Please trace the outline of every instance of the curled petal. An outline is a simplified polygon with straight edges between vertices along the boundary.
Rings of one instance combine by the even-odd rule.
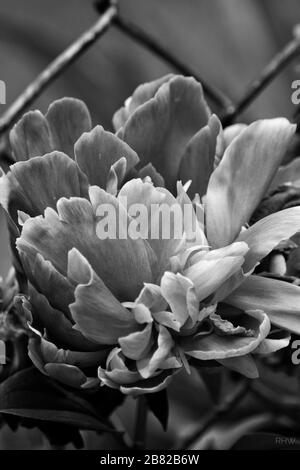
[[[106,189],[108,176],[112,165],[122,158],[126,158],[126,169],[127,173],[131,169],[138,163],[139,159],[137,155],[128,145],[113,134],[104,130],[102,126],[96,126],[92,131],[82,134],[75,146],[76,163],[87,176],[91,185],[96,185]]]
[[[72,317],[75,322],[75,328],[81,332],[84,336],[90,340],[103,345],[116,344],[119,338],[127,335],[137,330],[138,326],[132,314],[125,308],[121,304],[113,295],[97,275],[84,257],[76,249],[72,249],[69,254],[68,270],[70,279],[76,277],[78,284],[75,290],[75,302],[70,305],[70,309]]]
[[[57,206],[58,213],[48,208],[45,212],[45,217],[38,217],[27,220],[24,224],[21,237],[17,241],[18,250],[26,252],[33,249],[47,260],[51,261],[54,267],[63,275],[67,276],[67,262],[68,252],[75,247],[86,257],[95,271],[111,291],[122,300],[135,299],[143,285],[143,281],[152,281],[154,275],[156,259],[151,249],[144,240],[118,239],[100,239],[97,234],[97,219],[91,203],[85,199],[77,198],[60,199]],[[102,202],[114,205],[119,211],[117,200],[98,188],[98,203]],[[122,220],[126,227],[127,217],[126,212]]]
[[[241,374],[250,379],[255,379],[259,377],[259,373],[254,358],[249,354],[244,356],[238,357],[234,357],[221,360],[218,360],[219,363],[225,367]]]
[[[168,74],[156,80],[139,85],[136,89],[131,97],[126,100],[125,106],[120,109],[114,114],[113,119],[113,124],[116,131],[120,130],[124,125],[128,119],[134,112],[137,108],[145,103],[155,96],[156,93],[163,83],[170,81],[174,76],[173,74]]]
[[[196,335],[192,338],[184,338],[182,341],[182,345],[184,350],[187,355],[200,360],[220,360],[233,357],[243,356],[250,353],[255,350],[258,346],[266,337],[269,333],[270,329],[270,322],[268,317],[264,312],[257,310],[253,311],[247,311],[246,314],[252,319],[251,328],[255,330],[255,336],[251,337],[225,336],[220,336],[216,334],[212,334],[198,337]]]
[[[227,303],[241,309],[262,309],[267,313],[270,319],[271,323],[279,327],[300,335],[300,287],[281,281],[253,275],[249,277],[234,291],[227,297],[226,302]]]

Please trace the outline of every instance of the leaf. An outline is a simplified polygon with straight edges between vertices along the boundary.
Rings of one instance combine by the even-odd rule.
[[[164,430],[167,430],[169,414],[169,407],[167,391],[168,390],[164,389],[157,393],[149,394],[145,395],[149,408],[161,424]]]
[[[203,382],[208,391],[213,403],[218,405],[222,397],[223,385],[223,368],[219,367],[203,367],[200,369],[196,369]]]
[[[110,426],[105,416],[103,416],[86,400],[83,397],[68,391],[57,385],[48,378],[39,373],[35,368],[28,368],[11,376],[0,385],[0,412],[5,414],[14,415],[19,417],[50,422],[59,423],[81,429],[108,432],[115,432]]]

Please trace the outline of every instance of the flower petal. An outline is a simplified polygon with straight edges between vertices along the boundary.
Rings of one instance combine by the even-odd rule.
[[[50,106],[45,117],[47,118],[51,133],[51,139],[54,150],[59,150],[74,158],[74,144],[83,133],[89,131],[91,128],[91,118],[88,109],[83,101],[73,98],[63,98],[53,102]]]
[[[200,360],[220,360],[233,357],[243,356],[255,350],[260,343],[264,340],[269,333],[270,329],[270,322],[267,315],[263,312],[258,310],[244,312],[252,319],[251,328],[255,330],[255,337],[221,336],[215,334],[211,334],[204,336],[198,336],[196,335],[192,338],[186,338],[182,339],[182,347],[187,355]]]
[[[81,332],[84,336],[90,340],[102,345],[116,344],[119,338],[131,333],[137,329],[138,325],[134,319],[133,315],[126,309],[121,304],[112,294],[102,281],[97,275],[84,257],[76,249],[72,249],[69,254],[68,271],[71,278],[76,277],[78,284],[75,290],[75,302],[70,305],[70,309],[72,317],[75,322],[75,328]]]
[[[67,275],[67,257],[70,250],[75,247],[86,257],[95,271],[113,293],[121,300],[128,300],[135,299],[143,286],[143,282],[153,281],[155,266],[155,258],[151,249],[144,240],[118,239],[100,239],[97,235],[97,219],[91,203],[85,199],[78,198],[62,199],[57,202],[58,214],[52,209],[47,209],[44,216],[28,219],[24,224],[21,237],[17,241],[17,249],[26,253],[33,250],[42,255],[45,260],[51,261],[55,269],[65,276]],[[98,188],[98,203],[102,202],[114,205],[119,210],[119,206],[116,199]]]
[[[158,333],[157,346],[154,352],[149,353],[148,357],[143,358],[137,362],[137,366],[138,370],[142,377],[146,379],[152,376],[169,355],[174,345],[174,343],[171,335],[165,327],[159,324],[158,329]]]
[[[185,146],[195,133],[207,124],[210,113],[204,99],[201,85],[192,78],[177,76],[161,86],[154,97],[137,108],[124,125],[123,138],[138,154],[143,165],[151,161],[164,178],[168,188],[174,189],[177,178],[180,162]]]
[[[221,128],[220,120],[214,115],[213,115],[209,118],[208,125],[204,127],[196,134],[192,138],[188,143],[182,157],[179,170],[179,178],[184,183],[190,180],[192,181],[191,185],[189,189],[189,194],[193,196],[197,192],[201,197],[206,193],[209,179],[214,169],[214,164],[216,152],[217,138]]]
[[[180,325],[183,326],[190,316],[188,306],[188,292],[194,288],[192,281],[178,273],[176,274],[169,272],[165,272],[161,280],[161,291],[170,306],[172,312],[175,318]],[[193,308],[192,314],[195,318],[195,312],[199,312],[199,303],[197,300],[196,305],[190,305],[190,309]]]
[[[113,119],[113,124],[116,131],[123,127],[126,122],[131,115],[137,108],[145,103],[155,96],[156,93],[163,83],[170,81],[174,76],[173,74],[168,74],[156,80],[139,85],[136,89],[131,97],[126,100],[125,106],[120,109],[114,114]]]
[[[128,358],[134,360],[139,360],[148,354],[152,345],[152,324],[150,323],[145,326],[143,330],[131,333],[129,335],[119,338],[118,342],[119,342],[121,348],[124,355]]]
[[[40,156],[49,153],[54,149],[51,137],[50,129],[47,121],[41,112],[36,110],[37,111],[31,111],[25,114],[17,124],[12,129],[10,133],[10,141],[14,157],[16,161],[25,161],[33,157]]]
[[[97,126],[90,131],[90,132],[82,134],[76,143],[75,150],[76,161],[81,169],[87,176],[90,184],[106,188],[107,180],[111,166],[121,158],[125,157],[127,162],[126,169],[127,173],[131,169],[138,163],[139,159],[137,155],[128,145],[113,134],[104,130],[102,126]]]
[[[72,160],[64,154],[60,152],[53,152],[42,157],[37,157],[25,162],[18,162],[10,167],[10,172],[0,178],[0,200],[6,211],[8,211],[14,220],[17,221],[17,210],[24,212],[32,217],[41,214],[48,207],[55,208],[57,200],[63,196],[68,197],[75,196],[88,197],[88,182],[86,177]]]
[[[249,228],[241,232],[237,240],[246,242],[250,249],[248,253],[245,256],[245,263],[243,267],[244,272],[249,272],[283,240],[289,239],[291,236],[300,231],[300,207],[294,207],[289,209],[283,210],[270,215],[260,220]]]
[[[243,225],[247,222],[268,188],[282,160],[295,131],[295,126],[290,124],[285,118],[258,121],[249,126],[235,138],[226,150],[220,163],[210,178],[206,199],[207,235],[210,244],[214,247],[220,247],[231,243],[238,236]]]
[[[286,282],[254,275],[248,277],[238,288],[227,297],[226,302],[227,303],[241,309],[262,309],[267,313],[270,319],[271,323],[279,327],[300,335],[300,287],[291,284]]]

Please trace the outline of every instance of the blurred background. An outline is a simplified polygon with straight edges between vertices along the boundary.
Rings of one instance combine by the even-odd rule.
[[[148,32],[198,75],[225,93],[233,100],[238,100],[247,86],[270,60],[291,38],[294,25],[300,22],[300,0],[193,0],[121,0],[121,14]],[[91,0],[0,0],[0,79],[5,81],[7,86],[7,105],[0,105],[1,115],[38,73],[97,19],[97,14]],[[110,130],[112,116],[138,84],[162,76],[172,70],[162,61],[112,27],[106,34],[44,92],[32,107],[45,111],[52,100],[65,96],[73,96],[83,99],[90,109],[94,124],[99,123]],[[294,111],[294,106],[291,101],[291,85],[293,80],[300,78],[300,62],[294,61],[251,106],[241,118],[245,122],[264,117],[284,116],[291,117]],[[196,388],[191,387],[185,404],[177,406],[177,398],[186,392],[180,380],[175,388],[173,414],[171,418],[171,434],[181,422],[191,427],[209,404],[209,398],[202,393],[198,377],[193,378],[198,384]],[[6,429],[0,436],[0,448],[43,447],[45,441],[36,430],[22,430],[17,435]],[[4,275],[8,269],[10,262],[5,222],[2,216],[0,227],[0,274]],[[224,431],[221,426],[218,432],[230,439],[228,424]],[[258,421],[263,420],[263,413],[258,413]],[[154,435],[158,424],[153,423]],[[165,435],[164,445],[168,442]]]

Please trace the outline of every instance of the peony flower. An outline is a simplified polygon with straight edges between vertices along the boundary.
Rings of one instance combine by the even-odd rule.
[[[211,114],[204,100],[201,85],[191,78],[169,76],[140,88],[113,119],[118,131],[116,136],[98,127],[92,129],[86,107],[78,100],[64,99],[51,106],[45,117],[38,112],[28,113],[11,131],[11,143],[16,162],[0,180],[1,201],[10,217],[12,240],[16,240],[16,257],[29,282],[27,293],[30,303],[24,301],[25,316],[30,319],[33,336],[29,342],[29,355],[41,372],[72,387],[94,387],[101,383],[133,395],[158,391],[168,384],[173,374],[183,367],[188,371],[191,358],[202,361],[213,360],[251,377],[258,376],[252,354],[265,354],[287,346],[289,333],[276,340],[269,337],[271,323],[289,331],[299,332],[299,288],[252,274],[256,266],[281,240],[288,238],[300,229],[300,208],[292,208],[269,216],[247,229],[247,222],[274,176],[295,130],[286,119],[258,121],[246,128],[226,147],[218,118]],[[165,238],[160,228],[154,239],[148,229],[143,237],[132,237],[127,230],[136,222],[131,211],[138,202],[148,209],[150,226],[155,215],[149,209],[154,206],[158,212],[164,204],[181,214],[188,208],[189,218],[180,218],[178,238],[173,232]],[[118,230],[128,236],[101,238],[98,233],[99,211],[105,206],[113,207],[120,219]],[[190,187],[177,183],[177,179],[192,180]],[[195,228],[192,238],[189,228],[191,220]],[[192,202],[186,192],[198,195]]]

